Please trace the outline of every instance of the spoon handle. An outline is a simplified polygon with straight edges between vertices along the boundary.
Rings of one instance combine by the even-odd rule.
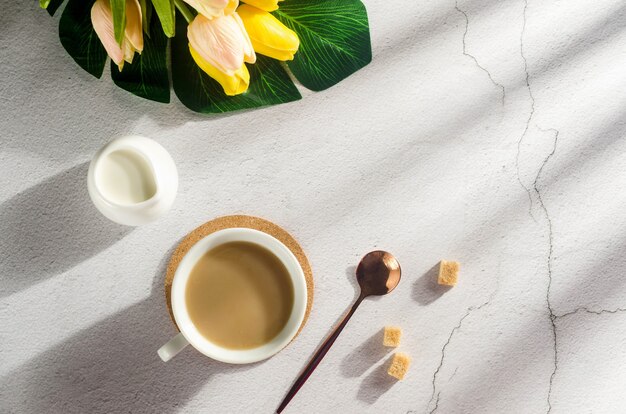
[[[346,325],[364,298],[362,294],[355,302],[348,313],[344,317],[331,334],[319,348],[302,372],[293,385],[278,408],[276,413],[280,414],[284,409],[317,367]]]

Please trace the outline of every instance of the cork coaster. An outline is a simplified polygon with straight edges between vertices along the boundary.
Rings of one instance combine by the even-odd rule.
[[[171,306],[171,290],[173,278],[176,270],[180,262],[184,256],[196,242],[208,235],[217,231],[229,228],[249,228],[261,231],[274,237],[283,243],[294,255],[297,259],[302,269],[305,276],[307,288],[307,305],[304,318],[296,336],[298,335],[308,320],[313,302],[314,284],[312,272],[309,262],[303,250],[296,240],[287,232],[276,224],[257,217],[241,215],[234,215],[216,218],[198,227],[187,235],[180,243],[173,253],[167,268],[164,286],[165,290],[166,302],[170,316],[175,325],[176,325]]]

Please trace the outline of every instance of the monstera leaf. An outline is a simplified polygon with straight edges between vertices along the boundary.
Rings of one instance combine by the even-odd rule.
[[[187,35],[187,22],[176,10],[174,5],[185,12],[185,18],[190,21],[194,17],[179,0],[139,0],[143,16],[144,46],[143,53],[135,55],[132,64],[125,63],[121,72],[115,64],[111,64],[111,75],[116,85],[138,96],[160,102],[169,102],[168,55],[172,57],[170,63],[173,88],[180,101],[191,110],[204,113],[218,113],[290,102],[302,98],[287,71],[287,67],[303,86],[315,91],[321,91],[337,83],[369,63],[372,57],[367,12],[360,0],[286,0],[279,3],[280,8],[273,13],[281,22],[297,33],[300,39],[300,46],[293,60],[285,63],[257,54],[257,63],[247,65],[250,75],[250,84],[246,93],[235,96],[227,96],[220,85],[197,66],[189,51]],[[95,0],[68,0],[60,21],[59,32],[62,45],[77,63],[88,72],[97,77],[101,76],[108,57],[91,24],[90,12]],[[124,14],[125,0],[109,0],[112,8],[115,35],[118,40],[123,38],[125,22]],[[52,15],[65,0],[40,0],[40,5]],[[168,42],[171,50],[168,54]]]
[[[297,33],[300,39],[300,47],[293,60],[287,63],[290,69],[298,80],[306,87],[315,91],[327,89],[369,63],[372,58],[367,13],[364,5],[358,0],[288,0],[280,3],[280,8],[274,13],[279,20]]]
[[[63,46],[73,59],[85,70],[97,78],[101,77],[107,58],[106,52],[95,32],[91,23],[90,10],[95,0],[69,0],[60,19],[59,30],[60,39]]]

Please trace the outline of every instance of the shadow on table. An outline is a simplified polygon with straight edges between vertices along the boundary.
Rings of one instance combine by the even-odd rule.
[[[0,296],[4,297],[66,270],[97,254],[129,234],[133,228],[116,224],[103,217],[91,203],[86,186],[88,163],[83,163],[51,177],[17,195],[0,205],[0,272],[2,279]]]
[[[228,365],[207,358],[192,349],[186,349],[166,364],[157,357],[157,349],[175,333],[166,308],[163,290],[163,281],[169,253],[162,263],[154,281],[151,295],[143,301],[126,308],[79,332],[17,368],[0,380],[0,399],[8,412],[48,413],[52,412],[73,413],[110,413],[114,412],[151,413],[166,413],[178,410],[204,386],[212,381],[216,374],[221,375],[246,371],[260,364],[240,365]]]
[[[345,357],[341,363],[341,371],[344,377],[348,378],[353,377],[359,377],[364,373],[372,366],[378,362],[386,355],[390,352],[391,348],[385,347],[383,345],[383,328],[374,334],[364,342],[353,350],[349,355]]]
[[[392,354],[384,362],[379,365],[362,381],[359,389],[357,395],[358,400],[362,401],[368,404],[374,404],[379,398],[393,387],[393,385],[397,383],[396,379],[387,374],[387,370],[393,358]]]
[[[356,276],[356,272],[357,266],[355,265],[351,265],[346,268],[345,273],[346,277],[348,281],[355,290],[355,295],[353,299],[354,302],[357,299],[360,294],[360,286],[358,283]]]
[[[444,294],[452,288],[449,286],[439,285],[437,281],[439,267],[439,263],[437,263],[423,275],[414,282],[412,295],[413,299],[422,305],[425,306],[437,300]]]

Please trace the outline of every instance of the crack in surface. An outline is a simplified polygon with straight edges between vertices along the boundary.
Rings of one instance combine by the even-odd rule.
[[[448,379],[448,381],[451,381],[455,376],[459,368],[459,366],[457,366],[454,371]]]
[[[530,75],[528,69],[528,63],[524,51],[524,37],[526,29],[526,15],[528,4],[528,0],[524,0],[523,19],[523,23],[520,35],[520,54],[523,61],[525,76],[525,83],[528,93],[530,99],[531,107],[528,117],[525,124],[525,127],[517,143],[517,151],[515,161],[518,182],[526,192],[529,202],[528,213],[533,220],[535,220],[532,211],[533,202],[531,193],[531,189],[526,186],[521,180],[520,173],[519,161],[522,143],[528,132],[530,124],[535,112],[535,101],[530,84]]]
[[[550,413],[552,409],[551,398],[553,383],[554,378],[558,369],[558,356],[557,331],[555,322],[556,318],[550,299],[552,280],[553,239],[553,227],[551,218],[543,200],[542,195],[539,189],[538,184],[545,166],[556,152],[559,134],[559,131],[555,129],[541,131],[552,131],[554,134],[554,141],[552,150],[544,159],[538,171],[533,184],[533,189],[537,196],[538,202],[540,207],[543,212],[548,224],[548,236],[549,248],[547,258],[547,267],[548,283],[546,291],[546,303],[552,330],[553,338],[554,366],[550,376],[547,400],[548,408],[547,413]]]
[[[583,312],[591,314],[599,315],[607,313],[610,314],[614,314],[624,312],[626,312],[626,308],[617,308],[612,310],[606,309],[595,310],[584,307],[580,307],[568,312],[559,315],[555,315],[555,319],[558,319],[573,315],[579,312]]]
[[[554,142],[552,150],[544,159],[538,171],[532,186],[532,190],[536,194],[539,206],[548,224],[548,240],[549,246],[547,258],[547,270],[548,282],[546,290],[546,302],[553,340],[553,369],[549,379],[549,384],[546,401],[548,406],[547,413],[548,414],[552,411],[551,397],[554,379],[558,369],[558,340],[556,324],[555,322],[557,317],[552,306],[550,299],[552,280],[553,236],[553,228],[551,218],[538,186],[543,170],[556,151],[559,134],[559,131],[555,129],[550,129],[554,134]],[[533,199],[531,189],[522,182],[519,162],[522,144],[528,133],[530,125],[535,113],[535,100],[530,83],[530,74],[528,68],[528,62],[524,52],[524,39],[527,23],[527,18],[528,0],[524,0],[523,17],[522,29],[520,33],[520,53],[523,63],[525,78],[525,82],[529,97],[531,106],[526,122],[525,127],[517,143],[517,151],[515,161],[518,182],[523,187],[527,194],[529,202],[528,212],[531,218],[536,222],[535,218],[532,211],[533,207]]]
[[[479,310],[489,304],[497,292],[498,286],[486,301],[477,306],[472,306],[467,309],[465,314],[460,319],[458,323],[451,331],[446,342],[441,349],[441,358],[439,364],[432,377],[432,393],[428,405],[430,407],[434,400],[434,407],[429,412],[429,414],[435,413],[438,409],[441,391],[437,392],[437,388],[436,383],[438,375],[444,364],[446,349],[451,342],[455,333],[459,331],[465,319],[471,315],[474,311]]]
[[[465,20],[465,28],[462,39],[462,51],[463,55],[468,57],[472,59],[477,67],[485,73],[488,77],[492,84],[501,90],[502,99],[502,105],[504,105],[506,96],[506,91],[504,85],[496,81],[495,80],[489,70],[481,64],[475,56],[467,52],[466,38],[467,36],[469,25],[469,18],[465,10],[460,9],[458,5],[458,0],[455,0],[455,10],[462,14]]]
[[[438,408],[440,399],[440,396],[441,392],[437,393],[437,394],[434,408],[431,410],[429,414],[433,414]]]
[[[436,384],[438,375],[443,366],[445,358],[445,350],[450,343],[455,333],[459,331],[465,319],[470,316],[473,312],[481,309],[491,303],[500,289],[501,269],[501,260],[497,266],[497,277],[495,282],[495,286],[493,290],[485,301],[479,305],[467,308],[466,312],[460,319],[458,323],[451,331],[446,342],[441,349],[441,358],[439,364],[432,377],[432,392],[431,397],[428,403],[429,408],[435,400],[434,406],[429,412],[429,414],[434,414],[437,410],[439,406],[441,391],[437,392],[437,388]],[[459,368],[459,366],[457,366],[452,376],[454,376]]]

